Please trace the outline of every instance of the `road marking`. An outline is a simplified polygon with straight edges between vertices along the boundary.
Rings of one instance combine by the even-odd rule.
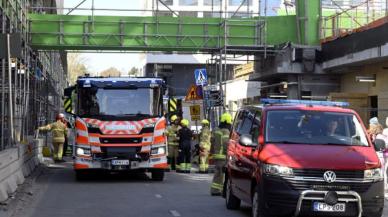
[[[163,197],[159,194],[155,194],[155,197],[157,198],[161,198]]]
[[[170,213],[175,217],[180,217],[181,216],[180,213],[175,210],[170,210]]]

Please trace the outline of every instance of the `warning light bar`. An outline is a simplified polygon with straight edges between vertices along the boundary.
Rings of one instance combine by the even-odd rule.
[[[288,100],[278,99],[274,99],[264,98],[266,99],[261,99],[261,103],[265,105],[272,104],[289,104],[298,105],[325,106],[348,107],[350,103],[346,102],[326,101],[319,101],[301,100]]]

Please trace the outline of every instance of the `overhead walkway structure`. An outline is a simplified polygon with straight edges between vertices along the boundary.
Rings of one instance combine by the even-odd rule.
[[[269,17],[267,18],[231,19],[209,18],[177,17],[127,17],[105,16],[55,15],[29,14],[30,44],[33,48],[45,50],[49,49],[58,50],[129,50],[152,51],[185,51],[211,53],[226,46],[229,51],[237,50],[258,51],[262,48],[290,41],[297,42],[297,29],[295,25],[296,16]]]

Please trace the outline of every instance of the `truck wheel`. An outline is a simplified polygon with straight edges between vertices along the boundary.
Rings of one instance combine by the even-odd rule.
[[[267,217],[269,216],[265,213],[264,206],[263,202],[264,202],[263,198],[260,192],[258,187],[256,187],[252,200],[252,217]]]
[[[75,173],[75,177],[77,181],[81,181],[86,179],[87,178],[87,174],[86,171],[80,170],[76,170]]]
[[[152,171],[151,174],[152,180],[157,181],[163,181],[164,177],[164,172],[166,171],[162,170],[154,170],[156,171]]]
[[[231,179],[227,179],[226,190],[225,194],[226,193],[225,197],[226,201],[226,205],[227,209],[229,209],[234,210],[239,208],[241,203],[241,200],[234,195],[232,191],[231,184]]]

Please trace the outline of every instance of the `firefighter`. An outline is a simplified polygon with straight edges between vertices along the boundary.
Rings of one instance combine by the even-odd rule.
[[[215,172],[211,186],[211,190],[210,191],[211,195],[221,195],[223,188],[224,176],[223,172],[223,168],[226,162],[226,157],[227,145],[229,138],[231,127],[232,121],[232,117],[229,113],[225,113],[221,115],[219,127],[212,132],[211,141],[211,159],[213,160],[215,167]]]
[[[178,154],[178,140],[177,133],[179,129],[179,120],[177,116],[175,115],[174,115],[170,117],[171,124],[167,129],[167,133],[166,131],[168,143],[168,161],[169,167],[171,170],[175,170],[176,169]]]
[[[205,119],[201,121],[202,127],[200,135],[200,142],[199,147],[200,151],[199,156],[199,172],[202,173],[208,173],[208,157],[209,155],[211,142],[210,141],[211,137],[210,124],[208,120]]]
[[[186,118],[181,121],[181,126],[182,128],[178,130],[179,144],[179,159],[180,165],[178,169],[177,168],[177,172],[190,173],[191,165],[191,141],[193,137],[193,135],[192,131],[188,128],[189,122]]]
[[[52,136],[53,148],[54,148],[53,153],[53,158],[55,162],[63,162],[62,156],[63,154],[63,147],[65,140],[67,136],[67,126],[63,123],[64,121],[64,115],[60,112],[56,117],[56,122],[54,122],[45,126],[39,127],[38,130],[43,131],[50,131],[52,132]]]

